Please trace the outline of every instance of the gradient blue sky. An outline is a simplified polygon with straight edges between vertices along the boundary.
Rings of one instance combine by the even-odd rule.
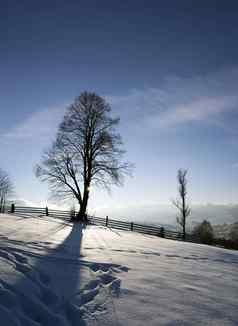
[[[89,206],[97,213],[102,208],[110,209],[129,205],[148,206],[156,203],[169,204],[172,197],[176,197],[176,174],[178,168],[189,168],[189,196],[192,203],[236,203],[238,196],[238,51],[237,41],[238,29],[238,5],[237,1],[102,1],[10,1],[1,1],[0,16],[0,118],[1,167],[9,172],[14,182],[17,196],[30,202],[46,204],[48,196],[48,188],[36,179],[33,172],[34,165],[38,162],[43,150],[49,146],[67,105],[84,90],[96,91],[111,103],[113,114],[121,117],[120,129],[127,151],[126,158],[135,163],[134,177],[127,179],[123,188],[113,188],[111,194],[93,189]]]

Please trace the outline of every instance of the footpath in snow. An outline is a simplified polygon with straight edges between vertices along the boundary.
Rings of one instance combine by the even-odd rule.
[[[16,216],[0,214],[0,326],[79,326],[94,325],[131,326],[190,325],[238,325],[238,252],[202,245],[173,241],[131,232],[114,230],[97,226],[83,226],[48,217]]]

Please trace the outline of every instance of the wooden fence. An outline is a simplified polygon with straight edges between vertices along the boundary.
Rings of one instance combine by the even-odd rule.
[[[169,239],[176,240],[183,240],[183,236],[182,233],[166,229],[162,226],[155,226],[130,222],[121,221],[113,219],[109,219],[108,215],[105,218],[92,216],[88,216],[88,220],[90,224],[98,225],[103,226],[110,228],[122,230],[132,231],[136,232]],[[70,211],[56,210],[50,209],[47,207],[43,208],[35,207],[30,207],[16,206],[13,204],[5,210],[9,212],[9,213],[27,217],[35,216],[36,217],[50,216],[51,217],[58,218],[66,220],[70,220],[72,216],[72,212]],[[194,235],[186,233],[186,241],[193,242],[200,242]]]

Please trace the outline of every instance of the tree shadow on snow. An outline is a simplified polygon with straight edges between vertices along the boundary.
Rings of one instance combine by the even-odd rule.
[[[7,239],[0,248],[1,265],[6,267],[7,273],[0,274],[0,316],[6,315],[5,321],[5,325],[18,325],[17,319],[24,326],[32,325],[37,326],[60,325],[58,326],[75,325],[74,320],[71,320],[73,305],[71,308],[71,299],[80,290],[80,254],[83,231],[83,224],[73,224],[70,232],[63,242],[54,248],[46,248],[51,242],[41,241],[31,241],[27,242]],[[65,228],[69,228],[68,223],[57,223],[54,227],[50,229],[50,236],[54,235]],[[79,311],[77,315],[77,325],[85,325],[82,319]],[[44,233],[43,238],[48,235]],[[35,249],[41,249],[40,251]]]
[[[6,267],[6,273],[0,273],[0,316],[5,315],[5,325],[18,325],[17,319],[23,326],[49,326],[53,325],[62,326],[82,326],[87,325],[84,317],[89,316],[94,319],[93,310],[98,308],[102,314],[110,295],[119,295],[120,285],[120,280],[115,275],[128,269],[119,265],[94,262],[84,260],[81,254],[81,247],[85,225],[78,223],[70,225],[71,229],[64,241],[54,248],[48,248],[45,255],[46,245],[51,242],[33,242],[25,243],[18,240],[9,240],[9,247],[6,242],[5,247],[0,246],[0,258]],[[62,223],[51,229],[51,235],[64,229],[69,227],[69,223]],[[32,249],[38,249],[42,245],[43,254]]]

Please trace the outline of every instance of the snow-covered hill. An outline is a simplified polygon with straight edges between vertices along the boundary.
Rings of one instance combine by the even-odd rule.
[[[109,230],[103,227],[74,225],[48,217],[41,218],[0,215],[0,324],[4,326],[54,326],[119,325],[147,326],[172,325],[237,325],[238,319],[238,252],[202,245],[178,242],[124,231]]]

